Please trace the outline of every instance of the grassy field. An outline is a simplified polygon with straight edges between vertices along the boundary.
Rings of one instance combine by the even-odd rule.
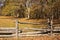
[[[9,16],[0,16],[0,27],[5,27],[5,28],[7,27],[12,28],[10,27],[15,27],[16,23],[14,22],[16,22],[16,18]],[[29,22],[42,23],[47,23],[47,21],[46,19],[29,19],[29,20],[25,18],[17,18],[19,22]],[[45,25],[41,24],[43,25],[38,25],[26,24],[18,24],[19,28],[43,28],[47,27],[47,24]],[[60,25],[60,24],[55,24],[57,25],[55,26],[59,25]],[[55,21],[57,22],[56,19]],[[60,21],[58,22],[60,23]]]
[[[15,27],[16,22],[15,24],[15,18],[6,16],[0,16],[0,27]],[[38,23],[36,22],[42,23],[40,22],[45,22],[47,20],[37,19],[30,19],[28,20],[24,18],[18,18],[18,21],[21,22],[33,22]],[[27,28],[25,27],[30,28],[32,27],[33,28],[39,28],[46,27],[46,25],[37,25],[27,24],[29,25],[25,24],[19,24],[18,26],[21,28]]]

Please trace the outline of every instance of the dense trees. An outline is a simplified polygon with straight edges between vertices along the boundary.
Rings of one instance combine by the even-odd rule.
[[[54,18],[55,18],[59,19],[60,17],[60,1],[58,1],[58,2],[54,4],[53,10]]]
[[[2,10],[2,15],[11,16],[18,17],[22,18],[22,17],[30,19],[28,18],[47,18],[48,16],[52,16],[53,14],[54,18],[59,18],[60,14],[60,10],[59,12],[60,8],[59,10],[60,6],[60,1],[58,0],[6,0],[4,4],[5,4],[5,5]]]

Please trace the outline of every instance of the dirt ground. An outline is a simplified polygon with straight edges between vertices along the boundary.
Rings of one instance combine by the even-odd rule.
[[[45,35],[46,36],[42,36],[30,37],[20,37],[17,39],[15,37],[7,38],[0,38],[0,40],[56,40],[60,40],[60,36],[59,35],[55,36],[51,36]]]

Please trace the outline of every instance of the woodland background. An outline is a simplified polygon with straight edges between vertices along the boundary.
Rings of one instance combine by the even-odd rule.
[[[3,5],[4,6],[0,7],[0,15],[3,16],[10,16],[22,18],[27,18],[32,19],[30,18],[36,19],[40,19],[40,18],[44,19],[52,16],[55,18],[53,19],[59,19],[60,17],[60,0],[4,0],[6,1],[2,0],[0,2],[0,4],[3,3]]]

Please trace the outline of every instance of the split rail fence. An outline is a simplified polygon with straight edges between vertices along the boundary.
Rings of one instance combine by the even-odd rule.
[[[26,36],[37,36],[50,34],[52,35],[54,33],[60,33],[60,27],[54,27],[54,29],[51,21],[51,28],[41,28],[43,29],[39,28],[25,28],[22,30],[20,29],[19,28],[18,24],[29,24],[38,25],[42,25],[40,23],[36,23],[24,22],[19,22],[16,18],[15,24],[16,22],[16,27],[14,28],[0,28],[0,37],[13,37],[17,36],[15,37]],[[23,30],[32,30],[35,32],[25,32],[24,34]],[[47,23],[46,22],[46,24],[47,24]],[[48,24],[48,26],[49,26],[49,25]]]

